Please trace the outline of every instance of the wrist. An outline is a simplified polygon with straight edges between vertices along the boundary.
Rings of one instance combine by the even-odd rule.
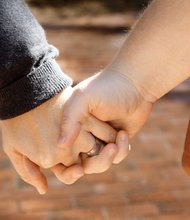
[[[148,79],[142,74],[130,65],[126,64],[123,65],[122,63],[118,62],[114,62],[107,68],[109,69],[108,72],[114,72],[119,75],[122,75],[122,78],[126,80],[126,83],[131,84],[131,86],[135,89],[137,94],[138,94],[139,99],[143,99],[148,102],[153,103],[155,103],[159,98],[159,96],[158,96],[154,93],[149,85],[150,83],[150,78]]]

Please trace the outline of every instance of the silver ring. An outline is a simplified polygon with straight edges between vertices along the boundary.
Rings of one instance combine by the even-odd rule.
[[[96,138],[95,139],[95,143],[92,149],[86,153],[88,157],[90,157],[98,155],[105,145],[106,144],[102,141]]]

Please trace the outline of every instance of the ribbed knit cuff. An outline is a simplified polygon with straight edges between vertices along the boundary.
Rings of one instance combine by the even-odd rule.
[[[72,84],[72,80],[68,76],[63,73],[58,65],[55,60],[51,59],[44,63],[36,69],[27,75],[4,88],[0,89],[0,119],[3,120],[12,118],[20,115],[38,106],[57,94],[64,89]]]

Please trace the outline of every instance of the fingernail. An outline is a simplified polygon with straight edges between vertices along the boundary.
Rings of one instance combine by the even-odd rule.
[[[58,147],[60,147],[61,148],[63,144],[64,144],[66,140],[66,136],[61,136],[58,141]]]
[[[124,132],[120,134],[120,141],[124,142],[125,141],[127,140],[128,136],[127,137],[126,132],[125,134]]]

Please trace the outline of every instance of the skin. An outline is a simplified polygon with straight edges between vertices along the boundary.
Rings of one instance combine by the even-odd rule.
[[[40,176],[39,165],[43,167],[50,168],[61,181],[70,183],[74,182],[84,174],[104,172],[112,163],[118,163],[125,158],[128,152],[128,140],[126,134],[127,131],[129,137],[133,137],[141,128],[148,118],[154,103],[161,97],[181,82],[190,76],[190,26],[190,5],[189,0],[173,0],[171,5],[171,0],[155,0],[150,5],[141,18],[134,27],[121,49],[111,63],[99,74],[84,81],[75,87],[72,93],[62,106],[63,113],[58,120],[57,131],[61,128],[58,149],[68,153],[83,130],[88,119],[93,116],[93,117],[109,124],[119,131],[115,139],[116,145],[111,143],[106,146],[99,155],[82,161],[81,165],[75,165],[68,167],[72,160],[65,166],[61,163],[56,164],[52,163],[50,147],[55,146],[54,138],[58,138],[59,135],[49,136],[45,143],[51,144],[46,154],[46,159],[42,156],[41,164],[38,164],[39,160],[35,164],[31,163],[30,157],[25,152],[19,151],[21,158],[17,158],[15,165],[17,170],[26,174],[27,181],[36,186]],[[29,133],[33,128],[28,126],[41,114],[35,114],[35,117],[31,115],[30,123],[28,123],[24,126],[19,127],[20,120],[15,122],[15,127],[11,124],[5,125],[3,131],[3,137],[5,150],[13,162],[16,161],[15,157],[15,153],[10,147],[17,150],[19,145],[15,144],[9,145],[9,139],[14,139],[20,143],[19,140],[23,130],[31,135],[27,137],[36,137]],[[25,141],[25,145],[31,142],[31,138]],[[35,144],[34,142],[28,150],[33,149]],[[44,128],[48,129],[49,124],[45,124]],[[15,136],[15,132],[20,132],[20,134]],[[34,128],[36,129],[36,124],[33,123]],[[107,142],[111,140],[109,135]],[[59,155],[59,153],[53,153],[53,155]],[[97,137],[100,133],[98,128]],[[43,110],[42,117],[45,116]],[[90,144],[90,139],[86,141]],[[46,123],[45,119],[42,123]],[[13,133],[12,127],[15,129]],[[57,103],[62,103],[61,100]],[[58,151],[54,149],[53,152]],[[80,169],[81,173],[77,171]]]
[[[71,145],[73,140],[76,138],[80,130],[77,126],[80,124],[82,129],[83,122],[92,115],[101,120],[107,122],[116,129],[123,129],[128,133],[129,137],[133,137],[139,130],[147,120],[154,103],[165,94],[190,76],[190,19],[190,4],[189,0],[173,0],[171,5],[171,0],[154,0],[146,10],[140,19],[135,25],[118,53],[107,67],[100,73],[82,82],[74,88],[74,91],[71,97],[67,102],[63,109],[63,115],[65,124],[62,124],[61,136],[59,144],[61,143],[63,148],[68,145]],[[84,164],[84,173],[93,173],[98,165],[95,160],[94,163]],[[76,111],[76,106],[81,106]],[[74,132],[70,133],[71,127]],[[99,170],[101,173],[101,166]]]
[[[108,143],[115,143],[117,132],[109,125],[93,117],[88,118],[83,125],[83,127],[80,131],[78,136],[73,143],[72,146],[68,146],[67,148],[55,147],[59,136],[62,119],[62,110],[66,101],[71,95],[73,91],[71,87],[67,89],[33,110],[12,119],[2,121],[2,137],[4,150],[13,164],[20,177],[26,182],[36,187],[40,194],[44,194],[47,190],[47,181],[45,176],[39,168],[51,169],[52,171],[58,179],[64,178],[64,183],[69,184],[73,183],[80,177],[84,175],[84,172],[80,164],[82,162],[79,156],[80,152],[87,152],[91,150],[95,142],[95,136]],[[109,144],[104,149],[104,154],[108,154],[108,159],[104,161],[106,169],[110,166],[110,163],[119,152],[117,144]],[[128,141],[126,137],[125,146],[128,147]],[[60,165],[62,169],[60,172]]]

